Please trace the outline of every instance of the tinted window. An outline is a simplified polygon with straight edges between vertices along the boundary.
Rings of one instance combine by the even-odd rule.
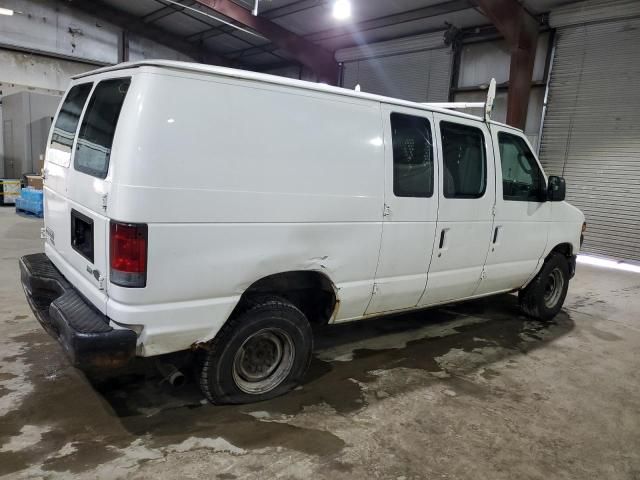
[[[486,158],[483,131],[474,127],[448,122],[441,122],[440,127],[442,139],[443,161],[444,170],[443,175],[443,193],[446,198],[478,198],[484,194],[486,185]]]
[[[429,121],[424,118],[394,113],[391,116],[391,124],[393,151],[393,184],[394,194],[399,197],[430,197],[433,193],[433,160],[431,131]]]
[[[534,156],[523,139],[517,136],[502,132],[498,136],[502,171],[503,195],[503,200],[528,201],[540,201],[543,183],[543,176]]]
[[[91,98],[83,119],[79,134],[74,161],[76,170],[101,178],[106,177],[108,169],[112,143],[118,119],[130,82],[130,78],[121,78],[101,82],[97,85]]]
[[[61,165],[65,166],[69,165],[71,151],[77,128],[81,113],[87,98],[91,89],[91,83],[74,86],[68,93],[63,103],[55,123],[52,136],[48,160]]]

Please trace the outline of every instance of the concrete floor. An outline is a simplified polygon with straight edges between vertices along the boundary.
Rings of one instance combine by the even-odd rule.
[[[264,403],[239,407],[215,407],[206,403],[194,384],[173,391],[149,373],[144,361],[125,377],[89,379],[69,366],[58,344],[45,334],[31,314],[18,282],[17,258],[25,253],[41,251],[40,220],[16,216],[9,207],[0,210],[0,478],[312,478],[333,480],[359,478],[421,479],[426,478],[469,479],[640,479],[640,275],[579,265],[563,313],[547,325],[520,317],[514,296],[508,295],[435,310],[330,328],[318,336],[316,357],[304,386],[284,397]]]

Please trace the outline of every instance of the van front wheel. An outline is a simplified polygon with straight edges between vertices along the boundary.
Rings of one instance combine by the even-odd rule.
[[[313,339],[311,327],[305,315],[296,307],[284,299],[270,297],[243,313],[229,320],[208,346],[201,360],[200,383],[203,392],[209,401],[215,404],[238,404],[255,402],[273,398],[289,391],[299,384],[304,376],[310,363],[313,347]]]
[[[560,253],[554,252],[548,258],[540,271],[532,281],[523,289],[519,293],[519,300],[520,306],[524,313],[531,317],[541,320],[551,320],[560,310],[564,302],[567,293],[570,276],[569,264],[566,257]]]

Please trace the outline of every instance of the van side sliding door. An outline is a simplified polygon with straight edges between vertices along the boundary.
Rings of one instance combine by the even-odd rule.
[[[487,127],[483,122],[440,114],[435,114],[436,133],[438,142],[438,164],[442,172],[439,196],[439,209],[435,242],[426,290],[418,305],[423,306],[448,302],[473,296],[484,272],[484,265],[491,238],[495,197],[495,181],[491,141]]]
[[[381,246],[372,299],[365,313],[370,314],[415,307],[424,290],[434,241],[438,208],[437,169],[435,158],[433,119],[432,113],[383,104],[381,109],[384,128],[385,160],[385,203],[383,211],[383,229]]]

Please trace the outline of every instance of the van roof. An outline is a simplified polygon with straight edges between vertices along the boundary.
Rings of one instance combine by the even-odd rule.
[[[225,67],[188,62],[161,60],[145,60],[133,62],[127,62],[105,67],[75,75],[72,79],[77,79],[107,72],[149,66],[159,68],[202,73],[219,76],[249,80],[298,88],[364,99],[423,110],[444,113],[454,116],[476,120],[483,121],[482,117],[468,114],[449,109],[433,106],[426,104],[415,102],[338,87],[268,74]],[[499,122],[491,121],[491,123],[516,130],[520,130]]]

